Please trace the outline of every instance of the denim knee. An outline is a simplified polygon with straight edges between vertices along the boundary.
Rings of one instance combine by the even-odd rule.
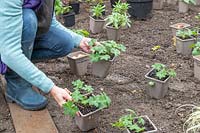
[[[22,42],[32,41],[35,40],[37,29],[38,24],[37,19],[37,18],[34,11],[31,9],[23,9],[23,25],[22,38]]]

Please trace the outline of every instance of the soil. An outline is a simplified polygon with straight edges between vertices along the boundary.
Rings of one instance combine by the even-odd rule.
[[[94,87],[96,93],[104,91],[109,95],[112,101],[111,107],[100,112],[98,127],[87,133],[121,133],[121,131],[112,127],[110,123],[111,123],[117,120],[118,116],[125,114],[124,109],[129,108],[135,110],[140,115],[148,115],[150,119],[154,122],[160,133],[183,133],[183,124],[187,117],[190,108],[183,109],[177,114],[175,114],[176,109],[181,105],[186,104],[193,104],[198,105],[200,98],[200,81],[194,78],[193,69],[193,60],[192,56],[183,56],[177,53],[172,40],[172,29],[168,26],[180,22],[190,23],[193,26],[197,26],[200,22],[194,18],[200,8],[196,7],[190,8],[193,10],[183,14],[179,14],[177,11],[178,7],[176,6],[164,4],[164,10],[157,10],[153,11],[152,18],[145,21],[136,21],[132,20],[132,27],[122,31],[122,34],[119,43],[123,43],[127,48],[126,52],[115,59],[114,63],[109,72],[109,75],[104,79],[97,78],[91,75],[91,65],[89,65],[89,72],[84,76],[79,77],[71,73],[67,60],[67,57],[51,60],[36,64],[43,71],[60,87],[71,89],[72,87],[71,82],[78,79],[85,81],[85,83]],[[163,99],[157,100],[150,98],[145,92],[145,88],[147,84],[144,75],[150,70],[150,66],[155,63],[162,63],[168,66],[174,66],[176,69],[177,77],[170,80],[169,89],[169,94],[164,97]],[[49,101],[48,109],[60,133],[82,133],[75,124],[72,118],[63,114],[63,110],[59,107],[52,97],[48,95]],[[0,133],[14,133],[14,127],[13,127],[8,107],[1,98],[0,103]],[[81,9],[80,14],[76,16],[76,25],[71,29],[89,29],[89,12],[88,14],[89,5],[83,3],[80,5]],[[106,40],[106,32],[104,31],[100,34],[90,36],[100,39],[98,40]],[[161,48],[155,52],[150,49],[159,44]],[[107,1],[107,16],[110,11],[110,3]]]
[[[78,105],[80,112],[84,115],[88,114],[88,113],[96,111],[97,109],[99,109],[94,106],[90,106]]]

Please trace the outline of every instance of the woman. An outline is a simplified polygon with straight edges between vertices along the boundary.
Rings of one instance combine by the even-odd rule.
[[[32,84],[41,90],[46,93],[50,93],[61,107],[67,100],[71,100],[70,92],[66,89],[62,89],[55,85],[51,79],[50,79],[30,61],[33,61],[56,58],[64,56],[71,52],[74,47],[78,47],[82,48],[85,52],[89,52],[90,49],[88,44],[89,38],[85,38],[63,27],[60,23],[56,21],[55,16],[50,17],[51,21],[49,28],[46,32],[38,33],[38,17],[35,12],[41,7],[45,0],[1,0],[0,5],[0,51],[1,59],[9,68],[5,76],[7,82],[7,86],[5,96],[8,102],[15,102],[23,108],[29,110],[39,110],[44,108],[47,104],[47,99],[43,96],[36,92],[32,88]],[[52,10],[53,6],[48,9]]]

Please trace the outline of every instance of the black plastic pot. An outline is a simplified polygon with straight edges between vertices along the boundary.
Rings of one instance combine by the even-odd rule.
[[[75,13],[75,14],[79,14],[80,7],[80,3],[78,2],[76,3],[69,3],[69,6],[71,6],[73,10]]]
[[[138,19],[145,19],[149,17],[150,17],[150,16],[152,9],[153,4],[153,0],[127,0],[127,2],[130,6],[128,10],[128,11],[131,16],[132,17]]]
[[[65,28],[66,27],[70,27],[75,25],[75,13],[73,12],[71,12],[62,16],[63,18]]]

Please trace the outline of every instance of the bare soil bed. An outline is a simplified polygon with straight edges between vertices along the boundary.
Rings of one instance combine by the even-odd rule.
[[[86,76],[77,77],[70,72],[69,66],[66,57],[53,60],[37,64],[38,67],[45,72],[48,76],[54,80],[56,84],[64,88],[72,89],[71,81],[78,79],[81,79],[96,88],[95,93],[103,90],[111,97],[112,101],[111,107],[101,112],[99,124],[98,128],[89,132],[90,133],[120,133],[122,132],[111,127],[111,123],[117,120],[124,113],[124,109],[128,108],[133,109],[141,115],[148,115],[158,128],[160,133],[183,133],[182,127],[185,120],[185,114],[188,110],[183,110],[182,115],[179,116],[175,114],[175,110],[182,104],[198,104],[200,97],[200,84],[198,80],[194,78],[193,69],[193,61],[192,56],[188,57],[177,54],[172,40],[172,32],[169,25],[179,22],[189,23],[193,26],[200,24],[194,17],[199,12],[193,10],[185,14],[181,14],[177,13],[176,7],[172,5],[165,5],[164,10],[153,11],[152,18],[145,21],[136,21],[132,20],[133,23],[131,28],[124,30],[121,37],[120,43],[124,43],[127,48],[127,51],[117,58],[110,71],[109,75],[104,79],[95,78],[90,72],[90,70]],[[165,98],[158,100],[153,99],[146,95],[145,90],[146,82],[144,76],[149,70],[151,65],[157,62],[176,67],[177,77],[171,80],[169,89],[169,93]],[[60,133],[81,133],[74,123],[73,119],[63,114],[63,111],[49,95],[49,102],[48,109]],[[0,133],[13,133],[14,130],[7,106],[1,99],[0,101]],[[86,4],[82,4],[80,14],[76,16],[76,25],[72,28],[81,29],[89,28],[89,20],[88,7]],[[106,40],[106,31],[97,35],[90,35],[101,40]],[[160,45],[161,47],[157,52],[153,52],[151,48],[156,45]],[[107,2],[108,10],[110,10],[110,6]]]

